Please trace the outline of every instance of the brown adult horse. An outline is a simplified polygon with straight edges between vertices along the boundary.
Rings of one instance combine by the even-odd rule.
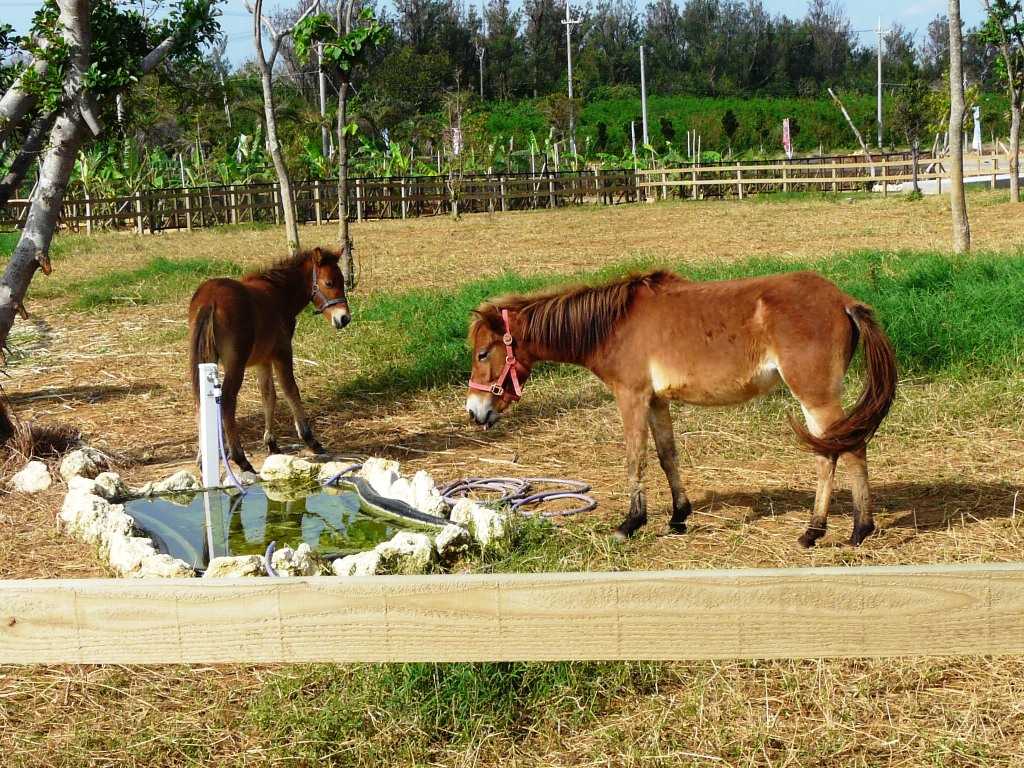
[[[274,382],[275,372],[292,412],[298,435],[313,452],[324,453],[324,448],[314,437],[303,411],[293,369],[292,340],[298,313],[309,303],[337,329],[343,329],[350,321],[343,275],[339,269],[339,253],[315,248],[284,260],[265,270],[247,274],[240,279],[216,278],[203,283],[193,295],[189,310],[189,362],[194,396],[198,407],[199,387],[197,364],[219,361],[224,369],[221,404],[224,431],[230,458],[244,471],[254,471],[241,446],[236,420],[237,397],[247,367],[255,367],[260,389],[265,420],[264,440],[271,454],[279,451],[272,424],[277,397]]]
[[[808,428],[790,419],[797,436],[815,453],[818,482],[814,507],[809,526],[798,542],[808,548],[824,535],[837,458],[842,455],[851,475],[855,513],[851,545],[858,545],[874,531],[867,476],[866,445],[886,415],[895,396],[897,372],[893,349],[868,306],[855,300],[819,274],[801,272],[719,282],[692,282],[668,271],[655,271],[595,287],[581,287],[498,298],[479,306],[468,332],[474,356],[467,407],[470,417],[487,429],[511,403],[520,399],[523,385],[537,361],[572,363],[588,368],[613,392],[624,425],[631,496],[629,514],[615,534],[623,540],[648,521],[643,480],[648,429],[652,430],[661,466],[667,477],[672,496],[671,530],[683,532],[691,506],[680,479],[669,405],[670,400],[705,406],[737,404],[768,392],[781,380],[785,382],[802,407]],[[860,341],[866,365],[865,390],[847,416],[841,406],[842,381]]]

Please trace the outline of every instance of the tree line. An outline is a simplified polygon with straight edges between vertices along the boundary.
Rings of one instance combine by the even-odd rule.
[[[564,1],[526,0],[515,10],[508,0],[486,0],[480,5],[444,0],[396,0],[391,6],[353,0],[353,16],[365,7],[387,32],[363,66],[348,74],[320,62],[316,50],[300,56],[290,36],[282,42],[271,85],[289,163],[299,178],[331,178],[336,163],[337,94],[346,83],[352,87],[348,119],[357,125],[351,160],[366,173],[443,172],[456,149],[470,150],[459,162],[481,172],[502,159],[508,171],[518,151],[548,154],[555,143],[565,155],[571,121],[582,134],[576,149],[585,161],[626,156],[642,139],[639,123],[640,47],[644,47],[646,88],[663,113],[651,116],[649,135],[654,151],[686,156],[687,131],[700,131],[704,150],[777,152],[776,123],[789,110],[801,150],[856,145],[841,116],[828,102],[827,88],[836,87],[870,134],[878,52],[853,29],[841,2],[810,0],[803,19],[770,14],[759,0],[656,0],[641,8],[635,0],[603,0],[570,8],[571,31],[567,41]],[[267,135],[261,74],[255,54],[239,66],[230,63],[222,40],[199,57],[174,62],[109,106],[104,139],[86,143],[76,176],[82,187],[143,176],[158,184],[234,182],[269,179],[273,169],[264,149]],[[941,92],[949,56],[949,20],[939,15],[922,35],[897,25],[885,33],[882,60],[888,145],[906,144],[905,131],[898,130],[898,98],[904,93]],[[997,46],[972,29],[965,34],[965,73],[976,91],[999,91]],[[0,33],[5,65],[0,68],[0,89],[7,90],[33,53],[10,29]],[[270,17],[283,30],[302,16],[310,3],[302,1]],[[823,100],[831,117],[800,120],[798,101]],[[673,106],[695,99],[714,99],[696,119]],[[1003,133],[1004,116],[985,110],[986,134]],[[567,99],[567,42],[571,42],[575,99]],[[737,125],[731,121],[751,110],[736,106],[746,101],[763,104]],[[42,4],[36,25],[53,16],[53,2]],[[9,163],[16,133],[0,163]],[[321,109],[321,72],[327,97]]]

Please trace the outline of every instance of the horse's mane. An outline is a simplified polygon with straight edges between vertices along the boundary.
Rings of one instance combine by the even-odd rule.
[[[567,288],[557,288],[525,295],[507,295],[482,304],[477,310],[477,318],[474,323],[484,323],[498,334],[504,333],[501,310],[506,309],[521,316],[523,327],[523,340],[540,346],[556,354],[567,353],[574,357],[586,357],[598,349],[618,321],[626,314],[637,291],[644,288],[656,291],[666,284],[683,281],[680,276],[668,270],[655,270],[646,273],[635,274],[597,286],[575,286]]]
[[[242,279],[259,279],[264,280],[278,287],[287,287],[294,281],[297,274],[302,275],[304,265],[312,253],[312,249],[302,249],[297,254],[282,259],[268,267],[254,271],[245,275]],[[337,254],[331,250],[321,249],[325,262],[338,258]]]

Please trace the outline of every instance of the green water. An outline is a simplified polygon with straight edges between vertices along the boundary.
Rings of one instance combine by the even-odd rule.
[[[359,495],[353,491],[335,487],[306,489],[272,490],[255,485],[243,496],[221,490],[130,499],[123,502],[127,513],[135,519],[136,525],[152,538],[159,550],[188,563],[198,570],[204,570],[211,558],[220,556],[263,555],[273,540],[279,548],[306,543],[327,559],[370,549],[402,530],[420,530],[413,523],[379,513],[362,503]]]

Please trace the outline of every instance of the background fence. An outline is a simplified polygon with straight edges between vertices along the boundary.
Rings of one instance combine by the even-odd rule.
[[[1024,564],[645,572],[295,578],[134,580],[116,579],[0,581],[0,663],[248,663],[342,661],[481,661],[872,657],[1023,654],[1024,650]]]
[[[884,192],[913,178],[915,162],[908,153],[882,156],[868,163],[859,157],[806,158],[792,161],[703,164],[651,170],[602,170],[499,176],[427,176],[350,179],[350,216],[359,220],[548,208],[586,204],[614,204],[672,198],[695,199],[737,197],[778,192],[815,191],[841,193],[881,187]],[[281,223],[279,187],[275,183],[141,191],[128,197],[66,199],[61,224],[71,231],[92,231],[96,229],[133,229],[140,233],[199,228],[247,222]],[[338,186],[333,180],[295,184],[298,219],[304,223],[336,221],[339,215]],[[1,227],[17,227],[23,222],[31,201],[13,199],[0,213]],[[938,180],[940,185],[948,177],[941,161],[923,155],[917,162],[919,181]],[[994,187],[997,174],[1009,166],[1006,156],[974,157],[974,172],[989,174]]]

